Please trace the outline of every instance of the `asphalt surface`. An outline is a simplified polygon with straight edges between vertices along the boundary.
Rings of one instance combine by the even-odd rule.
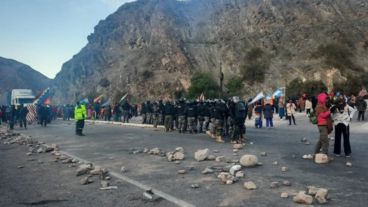
[[[150,186],[193,205],[199,206],[296,206],[292,198],[284,199],[280,198],[281,191],[293,193],[303,190],[309,185],[330,189],[330,199],[327,206],[365,206],[368,201],[368,177],[367,137],[368,127],[367,123],[353,123],[351,127],[351,141],[353,154],[351,158],[337,157],[330,163],[325,165],[318,165],[309,160],[305,160],[301,158],[304,154],[312,154],[318,135],[316,126],[310,124],[304,116],[299,113],[296,126],[289,126],[286,121],[275,119],[275,129],[255,129],[252,122],[248,121],[247,136],[249,140],[244,149],[234,154],[230,144],[218,144],[203,134],[192,135],[173,132],[166,133],[161,130],[141,128],[126,127],[108,124],[87,124],[85,130],[86,137],[79,137],[74,135],[74,122],[57,121],[45,128],[38,126],[30,126],[28,130],[18,131],[48,143],[56,143],[64,151],[109,169],[115,172],[120,172],[121,166],[125,166],[128,170],[124,175],[140,183]],[[195,162],[194,157],[195,150],[209,148],[213,155],[226,157],[230,160],[238,159],[244,154],[255,154],[264,165],[253,168],[244,168],[245,178],[232,185],[224,185],[216,178],[216,174],[202,175],[201,171],[206,167],[223,167],[232,163],[221,163],[213,161]],[[165,151],[172,151],[179,146],[185,149],[185,160],[178,164],[170,163],[163,157],[150,155],[143,153],[131,154],[133,148],[141,149],[158,147]],[[288,180],[293,184],[289,187],[270,189],[270,182]],[[252,181],[259,187],[253,191],[245,190],[242,186],[245,181]],[[135,206],[156,205],[152,203],[133,203],[123,205],[111,203],[104,206]],[[135,187],[129,188],[130,193],[141,198],[141,191]],[[81,206],[102,206],[90,204],[86,199],[80,201]],[[176,206],[164,199],[159,206]],[[304,137],[308,139],[311,145],[305,145],[300,140]],[[178,175],[177,170],[186,169],[188,174]],[[40,177],[31,172],[29,185],[33,186],[31,177]],[[20,170],[11,168],[6,174],[12,174]],[[353,162],[352,168],[345,166],[346,161]],[[190,186],[195,183],[201,187],[193,190]],[[280,171],[282,166],[289,167],[287,172]],[[114,195],[114,199],[120,198],[124,200],[124,196]],[[261,152],[268,152],[266,157],[260,156]],[[8,150],[1,149],[1,153],[6,154]],[[73,180],[75,176],[72,172],[69,178]],[[13,195],[13,200],[22,196],[18,195]],[[278,165],[272,165],[274,161],[278,161]],[[16,179],[24,179],[19,174]],[[52,207],[58,203],[47,204]],[[57,170],[56,177],[61,176]],[[125,182],[121,181],[125,185],[130,185]],[[27,198],[28,193],[22,197]],[[67,192],[69,187],[64,187]],[[126,192],[126,188],[121,189]]]

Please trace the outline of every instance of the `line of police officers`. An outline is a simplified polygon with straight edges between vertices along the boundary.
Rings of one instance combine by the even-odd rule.
[[[146,101],[145,103],[142,103],[141,114],[143,118],[143,124],[153,124],[155,128],[158,125],[164,125],[166,132],[177,129],[179,133],[183,133],[187,132],[192,133],[203,133],[205,132],[218,142],[224,142],[224,136],[230,136],[232,143],[241,143],[245,132],[245,121],[247,116],[248,108],[247,103],[236,96],[226,101],[219,99],[201,101],[180,99],[173,103],[170,101],[163,102],[162,100],[155,102]]]

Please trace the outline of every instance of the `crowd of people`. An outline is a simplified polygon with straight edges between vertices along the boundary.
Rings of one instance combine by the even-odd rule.
[[[267,128],[274,128],[274,116],[279,116],[280,120],[287,120],[290,125],[296,125],[295,113],[304,113],[309,117],[315,117],[320,136],[314,153],[322,152],[328,154],[328,136],[334,129],[335,137],[334,154],[341,155],[341,138],[344,140],[344,151],[346,156],[351,155],[350,139],[350,125],[352,114],[358,111],[357,121],[364,121],[364,115],[367,109],[367,104],[363,97],[348,97],[340,93],[333,94],[322,93],[317,96],[309,96],[305,94],[298,98],[290,98],[285,101],[282,97],[278,97],[254,101],[250,99],[246,101],[237,96],[228,99],[194,100],[188,100],[184,98],[174,101],[147,101],[139,105],[132,105],[127,100],[112,106],[108,104],[102,105],[98,102],[92,104],[78,103],[74,106],[70,105],[57,106],[41,105],[36,105],[37,122],[45,127],[57,117],[61,117],[65,120],[76,119],[76,135],[83,135],[84,119],[128,122],[132,117],[141,115],[143,124],[151,124],[155,127],[162,124],[167,132],[176,130],[180,133],[206,133],[218,142],[224,142],[225,137],[233,143],[243,143],[246,130],[245,124],[246,118],[250,119],[254,118],[254,128],[262,128],[264,120]],[[21,106],[2,106],[0,112],[0,122],[8,122],[9,129],[13,129],[18,123],[20,128],[27,128],[27,118],[28,111],[27,107]]]

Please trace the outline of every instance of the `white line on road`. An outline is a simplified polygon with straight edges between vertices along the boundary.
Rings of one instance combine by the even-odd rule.
[[[196,206],[185,201],[168,194],[163,192],[159,190],[146,185],[140,182],[135,180],[128,177],[112,171],[109,171],[110,174],[115,177],[115,178],[120,179],[133,185],[144,190],[145,191],[150,190],[155,194],[177,205],[181,207],[194,207]],[[60,151],[61,153],[85,163],[93,163],[89,161],[64,151]]]

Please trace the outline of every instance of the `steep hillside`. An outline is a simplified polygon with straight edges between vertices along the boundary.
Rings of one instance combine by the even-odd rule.
[[[70,60],[64,64],[55,81],[56,99],[73,101],[83,97],[104,93],[117,97],[128,91],[138,97],[151,98],[162,96],[172,96],[174,91],[185,91],[190,84],[190,76],[197,71],[209,71],[217,80],[222,69],[226,81],[235,76],[243,77],[245,84],[244,93],[253,93],[261,88],[268,89],[283,86],[296,78],[304,80],[324,80],[328,73],[333,75],[335,80],[343,81],[352,76],[358,76],[368,69],[368,2],[364,0],[310,0],[306,1],[284,0],[196,0],[186,1],[164,0],[140,0],[124,5],[97,25],[93,34],[88,36],[88,44]]]
[[[11,59],[8,59],[0,57],[0,92],[3,93],[12,89],[31,89],[36,93],[44,89],[50,85],[51,80],[42,74],[35,70],[29,66]]]

